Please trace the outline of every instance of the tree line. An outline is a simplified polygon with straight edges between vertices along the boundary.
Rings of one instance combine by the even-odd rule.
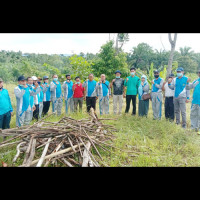
[[[114,72],[119,69],[122,73],[122,77],[126,77],[129,73],[129,69],[133,66],[147,74],[151,73],[152,64],[155,69],[159,69],[161,71],[167,66],[170,54],[170,51],[153,49],[151,46],[146,43],[141,43],[134,47],[132,49],[129,53],[123,51],[120,44],[120,48],[116,48],[114,40],[110,40],[105,44],[103,44],[97,54],[89,53],[85,54],[81,52],[79,55],[74,54],[66,57],[64,54],[51,54],[53,55],[43,54],[27,53],[23,54],[21,51],[17,52],[4,50],[0,51],[0,77],[7,82],[15,82],[20,75],[28,76],[33,75],[42,77],[46,75],[50,77],[54,74],[58,75],[61,81],[65,79],[65,74],[72,74],[72,79],[79,75],[82,80],[86,79],[89,73],[93,73],[96,77],[100,77],[101,74],[106,74],[108,80],[113,80]],[[184,68],[185,72],[195,73],[200,67],[200,53],[195,53],[191,47],[184,47],[174,51],[173,64]]]

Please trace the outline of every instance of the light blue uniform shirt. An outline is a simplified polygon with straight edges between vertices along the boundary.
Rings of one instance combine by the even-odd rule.
[[[7,90],[3,88],[1,92],[0,90],[0,115],[2,115],[10,111],[11,113],[13,110],[11,103],[11,102],[8,91]]]

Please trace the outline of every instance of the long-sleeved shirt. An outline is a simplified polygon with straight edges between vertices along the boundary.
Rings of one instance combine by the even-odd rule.
[[[128,87],[127,88],[126,93],[126,95],[137,95],[138,91],[138,88],[140,84],[140,80],[139,77],[135,76],[134,77],[130,76],[128,78],[127,76],[128,80],[127,82],[127,79],[124,80],[124,86]]]
[[[82,84],[85,89],[86,95],[86,97],[96,97],[97,95],[97,91],[98,85],[96,81],[95,80],[89,81],[91,80],[88,80],[86,81]]]
[[[147,83],[146,85],[142,86],[142,88],[143,92],[141,96],[138,92],[138,98],[139,100],[143,100],[142,97],[142,95],[150,93],[149,92],[149,84]]]
[[[51,97],[52,101],[54,101],[58,98],[62,97],[62,92],[61,85],[59,81],[57,81],[58,83],[57,85],[56,82],[52,81],[50,84]]]
[[[71,81],[69,82],[65,81],[62,86],[62,87],[64,91],[64,99],[66,100],[72,97],[73,97],[73,92],[72,88],[73,86],[73,82]]]
[[[20,116],[21,115],[27,110],[29,106],[31,107],[30,95],[31,96],[33,96],[38,94],[41,90],[41,88],[39,87],[35,90],[36,89],[31,90],[30,87],[25,88],[20,86],[19,84],[18,86],[14,88],[14,93],[16,97],[17,105],[17,112]]]
[[[175,90],[174,97],[175,98],[185,98],[189,99],[190,97],[190,92],[187,88],[186,90],[186,85],[188,85],[187,80],[189,79],[185,76],[180,77],[182,78],[178,78],[178,77],[173,79],[171,83],[169,84],[168,85],[170,89]]]
[[[97,91],[97,96],[101,98],[106,96],[110,97],[108,96],[111,95],[111,88],[108,86],[110,85],[109,81],[106,80],[105,83],[98,83],[97,86],[98,84]]]
[[[158,77],[158,79],[154,79],[153,82],[154,80],[154,84],[152,84],[152,88],[151,92],[161,93],[162,92],[163,80],[162,78]]]
[[[50,86],[46,84],[48,83],[44,83],[43,86],[44,86],[43,89],[43,100],[44,102],[49,101],[50,101],[51,97],[51,95]]]
[[[10,97],[8,92],[7,90],[3,88],[1,92],[0,90],[0,115],[2,115],[10,111],[11,113],[13,110],[11,103]]]
[[[193,96],[192,104],[196,104],[200,105],[200,78],[197,79],[191,83],[186,85],[186,88],[187,90],[194,89]]]

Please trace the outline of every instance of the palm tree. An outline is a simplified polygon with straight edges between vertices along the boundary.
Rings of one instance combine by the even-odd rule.
[[[183,49],[182,47],[178,50],[180,50],[181,56],[189,56],[189,57],[193,56],[194,52],[195,51],[190,51],[191,49],[191,47],[186,47],[186,45]]]

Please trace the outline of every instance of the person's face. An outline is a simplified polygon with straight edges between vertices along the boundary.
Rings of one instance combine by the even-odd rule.
[[[101,80],[104,81],[106,77],[105,75],[101,75]]]
[[[53,78],[58,78],[58,76],[56,75],[54,75]]]
[[[135,70],[133,68],[130,72],[130,73],[133,72],[135,73]]]
[[[34,80],[33,82],[35,86],[36,86],[40,85],[38,84],[38,80]]]
[[[142,78],[141,81],[144,82],[145,82],[145,78]]]
[[[4,87],[3,86],[3,81],[1,81],[0,84],[0,88]]]
[[[32,85],[33,83],[33,79],[31,78],[30,77],[27,81],[28,84]]]
[[[47,83],[50,81],[48,79],[44,79],[44,82]]]
[[[120,73],[116,73],[116,76],[119,77],[122,75]]]
[[[88,77],[90,81],[92,81],[94,77],[92,76],[94,75],[89,75],[89,77]]]
[[[19,85],[24,85],[25,87],[26,83],[26,80],[20,80],[22,81],[18,81]]]
[[[67,80],[71,80],[71,76],[67,76]]]
[[[78,78],[77,77],[76,82],[80,82],[80,78]]]

